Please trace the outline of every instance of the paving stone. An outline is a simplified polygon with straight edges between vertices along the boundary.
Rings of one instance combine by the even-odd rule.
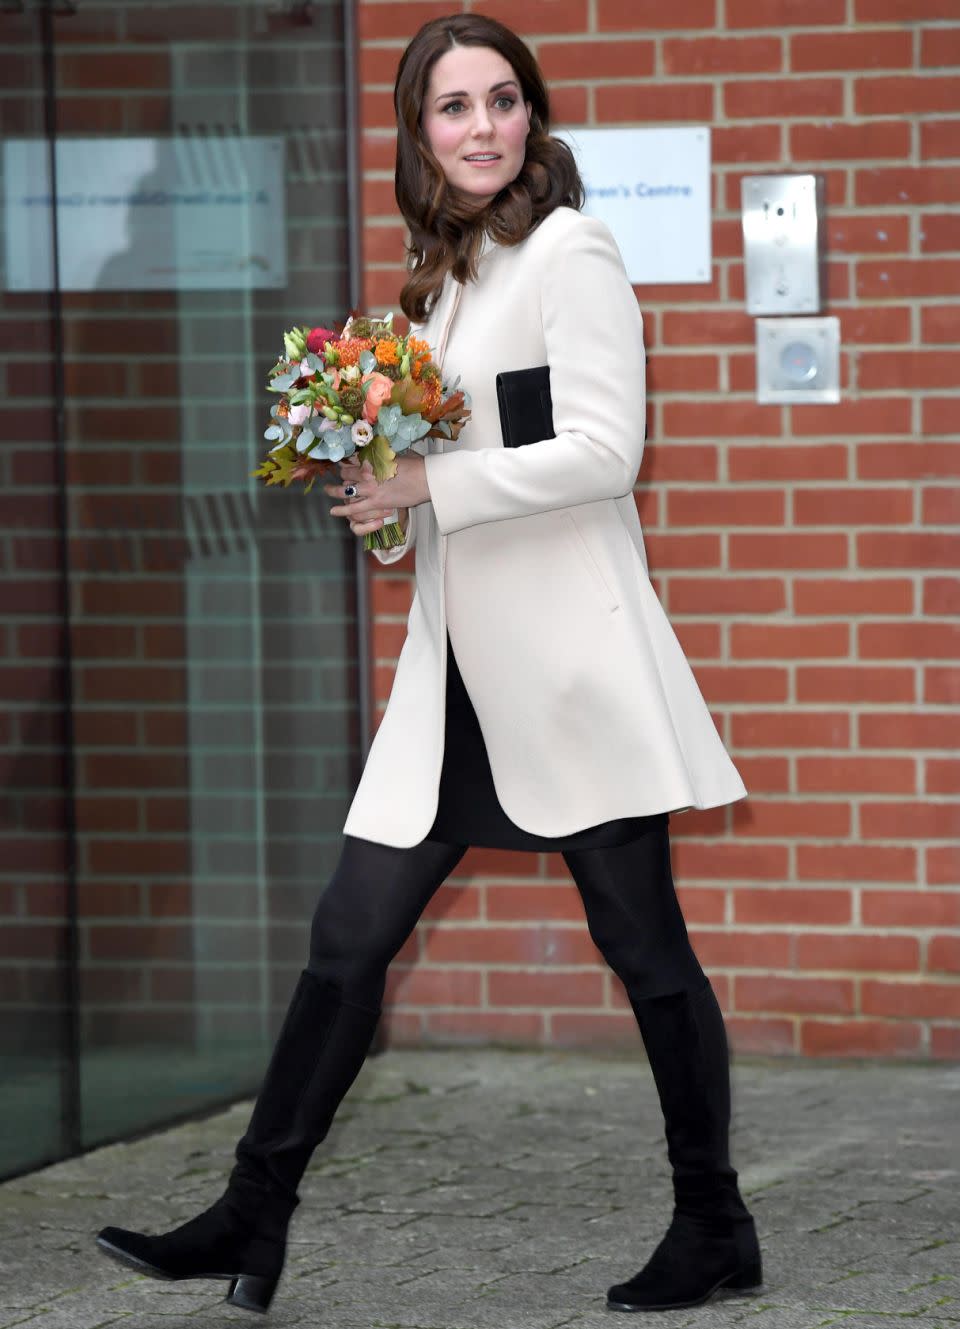
[[[641,1057],[473,1050],[387,1053],[368,1062],[301,1187],[302,1202],[293,1219],[286,1271],[268,1323],[282,1329],[613,1329],[605,1289],[639,1269],[670,1219],[671,1194],[659,1106],[649,1071]],[[960,1329],[960,1170],[956,1158],[957,1067],[738,1060],[734,1068],[732,1153],[762,1238],[766,1283],[759,1294],[656,1315],[657,1329],[820,1329],[828,1324],[859,1329]],[[145,1279],[102,1258],[92,1241],[105,1223],[163,1232],[193,1215],[218,1197],[252,1105],[243,1102],[218,1115],[129,1143],[114,1144],[0,1186],[0,1329],[171,1329],[197,1325],[250,1325],[252,1317],[223,1303],[225,1285],[199,1281],[174,1285]]]

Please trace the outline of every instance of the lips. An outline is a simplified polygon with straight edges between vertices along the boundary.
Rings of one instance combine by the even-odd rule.
[[[500,154],[472,154],[465,157],[464,160],[470,161],[477,160],[500,160]]]

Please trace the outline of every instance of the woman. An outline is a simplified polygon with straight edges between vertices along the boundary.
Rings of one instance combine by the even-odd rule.
[[[398,508],[407,541],[376,556],[388,564],[416,547],[416,591],[391,696],[346,821],[342,857],[313,917],[309,952],[224,1195],[207,1212],[158,1238],[107,1227],[98,1238],[104,1251],[148,1273],[171,1278],[229,1277],[231,1303],[265,1311],[276,1287],[300,1177],[363,1062],[377,1023],[387,968],[432,896],[473,843],[562,852],[583,898],[590,935],[625,986],[645,1044],[663,1108],[676,1204],[667,1232],[639,1274],[608,1292],[608,1306],[626,1311],[698,1305],[719,1289],[747,1290],[760,1284],[759,1244],[728,1156],[729,1072],[724,1023],[713,991],[691,948],[671,877],[668,814],[732,802],[746,793],[649,582],[633,491],[642,451],[644,362],[640,314],[616,244],[606,226],[582,215],[583,189],[569,148],[549,134],[548,92],[525,43],[503,25],[477,15],[459,15],[426,23],[401,59],[395,91],[398,124],[397,199],[411,232],[412,271],[400,303],[452,377],[459,372],[473,399],[473,415],[455,446],[428,439],[399,458],[396,477],[379,485],[369,470],[345,461],[332,512],[362,536]],[[515,450],[502,447],[495,396],[496,371],[549,364],[556,436]]]

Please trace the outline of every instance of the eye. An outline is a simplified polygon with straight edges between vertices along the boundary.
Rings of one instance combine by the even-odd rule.
[[[497,99],[497,101],[505,101],[508,103],[507,110],[514,105],[516,99],[505,94],[501,94]]]
[[[445,105],[442,109],[442,113],[444,114],[449,111],[455,107],[462,107],[463,103],[457,101]]]

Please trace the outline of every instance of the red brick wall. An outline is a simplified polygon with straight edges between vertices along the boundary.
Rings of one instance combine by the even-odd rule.
[[[673,822],[675,871],[695,945],[718,990],[736,1047],[754,1052],[960,1056],[960,786],[958,686],[960,407],[960,15],[955,0],[570,0],[428,2],[365,0],[360,4],[366,304],[398,309],[404,233],[393,200],[392,86],[399,54],[422,21],[462,8],[512,22],[534,48],[551,86],[557,126],[705,122],[714,129],[714,269],[710,286],[637,287],[650,348],[649,440],[636,490],[655,584],[751,796],[732,807],[682,815]],[[392,982],[394,1039],[488,1038],[561,1044],[635,1038],[622,994],[587,940],[578,901],[560,857],[472,850],[403,957]],[[753,321],[744,313],[738,182],[745,172],[820,170],[826,175],[832,312],[842,321],[844,400],[839,406],[773,407],[754,403]],[[412,567],[372,572],[378,715],[388,695],[412,593]]]

